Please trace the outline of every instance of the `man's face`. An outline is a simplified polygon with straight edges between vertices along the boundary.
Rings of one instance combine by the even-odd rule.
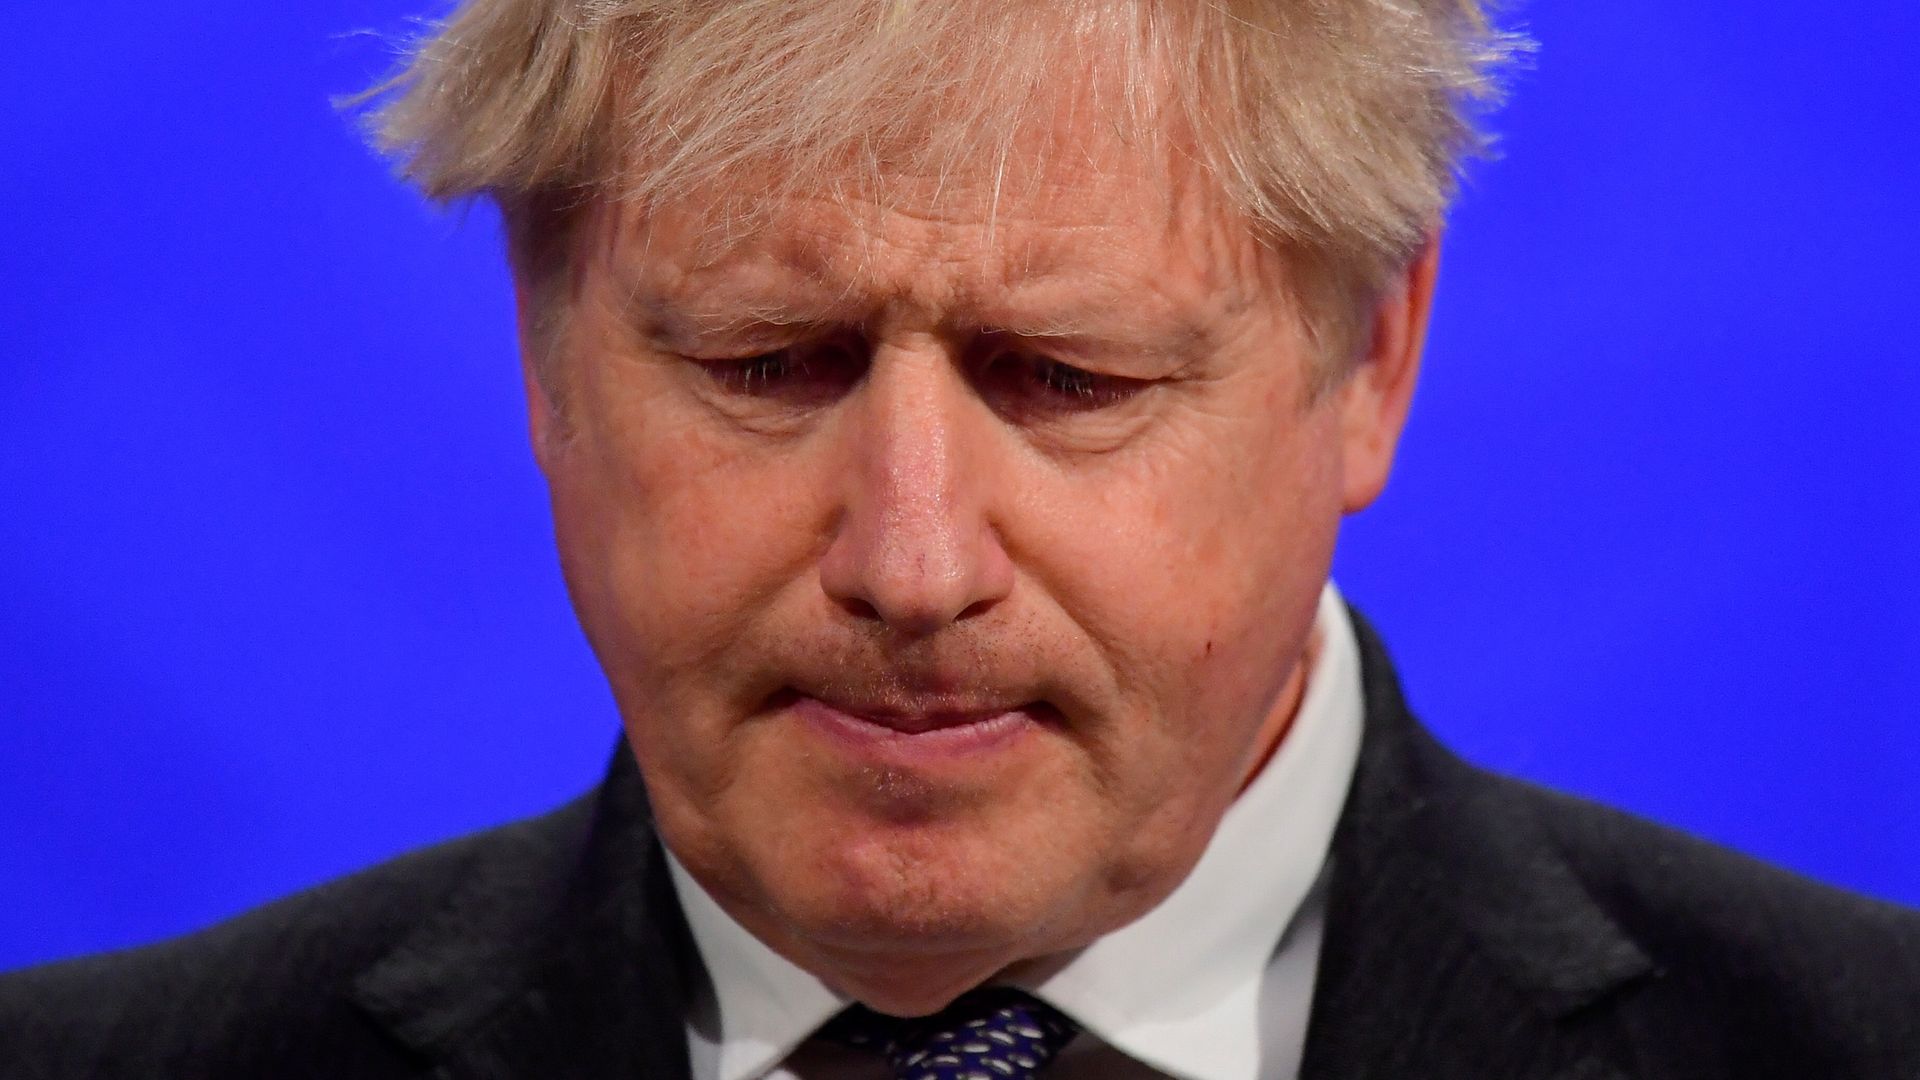
[[[897,182],[881,202],[790,199],[744,241],[711,246],[698,211],[603,212],[591,231],[553,386],[564,425],[535,387],[536,441],[549,479],[564,570],[584,628],[608,675],[668,845],[709,892],[760,938],[844,991],[899,1012],[928,1010],[1011,963],[1075,947],[1144,913],[1185,877],[1224,811],[1289,721],[1341,513],[1377,488],[1380,454],[1353,451],[1372,436],[1350,387],[1313,395],[1314,360],[1273,259],[1224,214],[1121,160],[1083,169],[995,202],[989,184]]]

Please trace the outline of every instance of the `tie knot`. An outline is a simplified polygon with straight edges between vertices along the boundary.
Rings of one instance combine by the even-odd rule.
[[[940,1012],[921,1018],[899,1018],[881,1014],[858,1004],[848,1008],[822,1029],[821,1036],[835,1042],[878,1053],[888,1060],[896,1080],[1031,1080],[1078,1031],[1065,1015],[1021,990],[1004,987],[989,987],[968,991]]]

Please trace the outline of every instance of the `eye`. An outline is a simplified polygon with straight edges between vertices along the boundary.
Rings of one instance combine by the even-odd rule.
[[[1044,356],[1007,351],[1002,351],[991,356],[984,366],[983,377],[985,388],[1002,407],[1018,410],[1037,410],[1059,413],[1089,412],[1113,407],[1135,396],[1151,384],[1147,381],[1094,372]]]
[[[862,363],[844,343],[826,342],[791,346],[745,356],[722,358],[693,358],[711,379],[731,395],[804,404],[824,402],[842,395],[860,376]]]
[[[748,394],[760,394],[772,389],[776,384],[795,377],[804,377],[810,370],[806,358],[789,349],[733,359],[701,361],[711,377],[731,391]]]

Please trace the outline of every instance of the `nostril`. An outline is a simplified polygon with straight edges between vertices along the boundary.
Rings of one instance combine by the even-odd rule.
[[[998,602],[997,598],[990,597],[979,600],[967,606],[957,617],[956,621],[968,619],[987,614]]]
[[[843,609],[857,619],[872,621],[881,621],[881,616],[873,604],[866,600],[856,596],[840,597],[840,604]]]

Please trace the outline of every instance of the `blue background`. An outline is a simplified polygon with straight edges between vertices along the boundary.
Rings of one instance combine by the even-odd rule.
[[[609,698],[564,602],[538,477],[525,448],[506,281],[491,213],[437,214],[389,179],[327,102],[385,69],[384,46],[349,30],[404,30],[407,0],[98,2],[14,6],[0,94],[0,633],[0,968],[175,933],[425,842],[550,807],[593,782],[615,737]],[[1920,464],[1915,252],[1920,249],[1920,96],[1911,91],[1920,18],[1910,0],[1862,0],[1833,15],[1799,2],[1537,2],[1524,22],[1545,45],[1501,122],[1508,160],[1479,168],[1454,222],[1426,381],[1389,497],[1349,527],[1337,576],[1389,636],[1419,709],[1447,738],[1479,760],[1635,809],[1845,886],[1920,903]]]

